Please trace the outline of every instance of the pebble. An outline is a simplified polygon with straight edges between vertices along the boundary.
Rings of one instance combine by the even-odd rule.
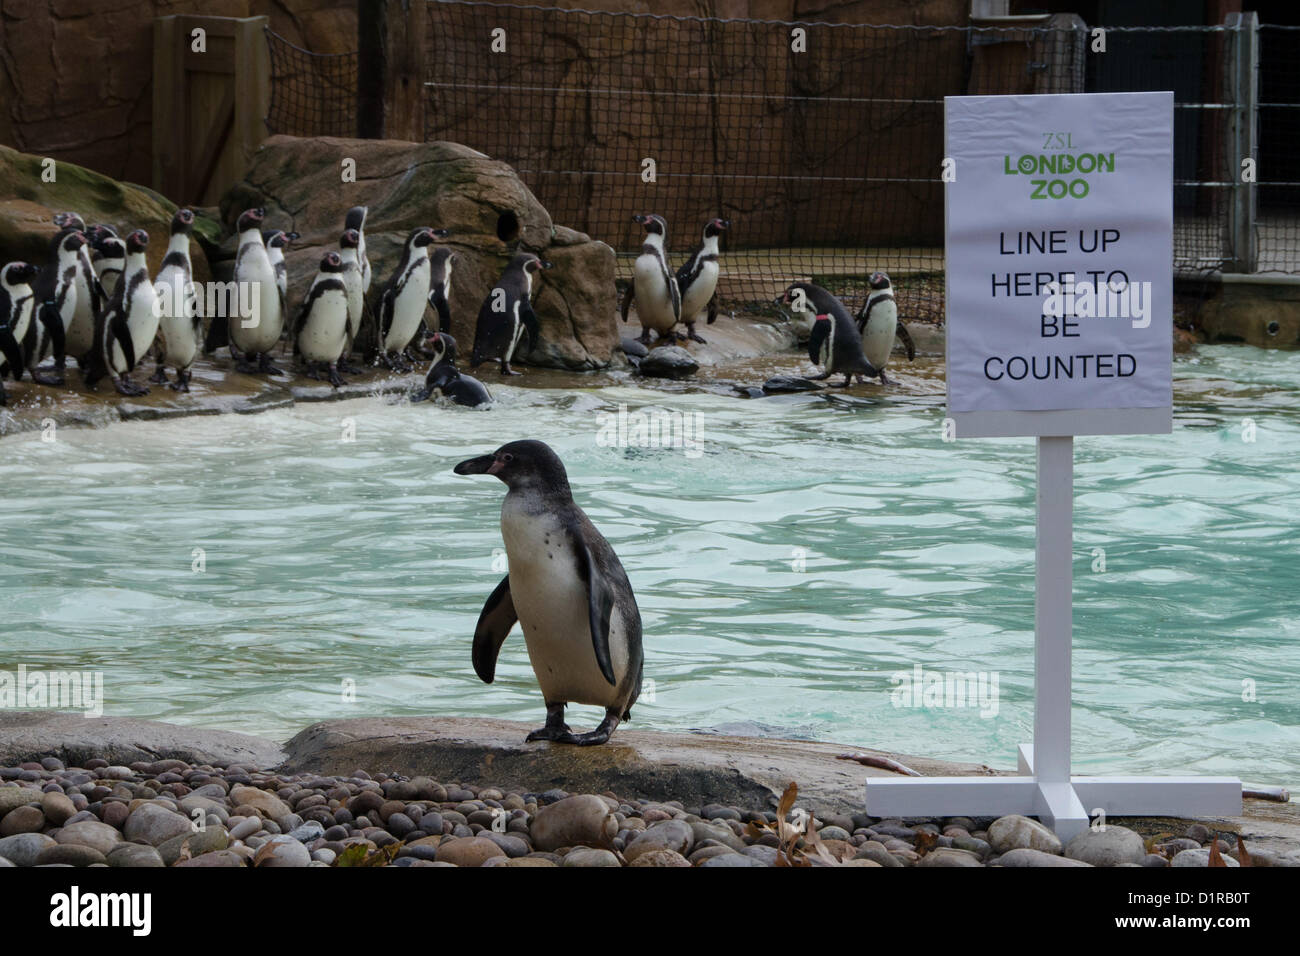
[[[563,867],[617,867],[622,866],[613,852],[605,849],[586,847],[576,847],[564,857]]]
[[[161,867],[165,865],[157,850],[153,847],[138,844],[122,843],[114,847],[107,855],[107,864],[112,867],[142,868],[149,867]]]
[[[40,805],[34,804],[14,808],[0,820],[0,838],[17,834],[39,832],[45,827],[46,819]]]
[[[106,855],[122,838],[121,833],[111,825],[96,821],[85,820],[62,827],[55,838],[59,844],[77,844],[91,847]]]
[[[289,835],[278,835],[272,837],[268,844],[270,850],[262,849],[264,854],[257,866],[263,867],[306,867],[312,862],[311,855],[306,846]]]
[[[56,840],[44,834],[32,833],[25,833],[0,838],[0,856],[7,859],[16,866],[33,866],[38,855],[48,847],[56,845]]]
[[[451,838],[439,844],[437,850],[437,859],[441,862],[453,863],[458,866],[475,867],[482,866],[489,858],[507,855],[493,840],[480,837]]]
[[[1203,848],[1182,850],[1173,857],[1169,865],[1173,867],[1209,867],[1209,849]],[[1240,867],[1239,861],[1224,855],[1223,860],[1227,867]]]
[[[1065,855],[1072,859],[1081,860],[1096,866],[1116,866],[1128,863],[1141,863],[1147,854],[1143,838],[1132,829],[1108,823],[1104,828],[1085,830],[1072,839],[1065,849]]]
[[[1068,867],[1091,866],[1091,864],[1078,860],[1029,848],[1017,848],[1009,851],[998,858],[996,865],[1000,866],[1021,868],[1028,867]]]
[[[995,852],[1004,853],[1014,849],[1027,848],[1058,855],[1062,849],[1062,842],[1051,830],[1042,824],[1023,815],[1014,814],[1002,817],[992,823],[988,830],[988,842]]]
[[[56,844],[41,851],[36,858],[34,865],[40,866],[54,864],[63,864],[76,867],[83,867],[98,863],[106,863],[105,855],[93,847],[76,844]]]

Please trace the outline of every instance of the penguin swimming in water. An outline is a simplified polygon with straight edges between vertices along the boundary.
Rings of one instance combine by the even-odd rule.
[[[513,258],[494,287],[489,292],[479,310],[470,367],[476,368],[486,360],[499,359],[502,375],[520,375],[509,366],[522,338],[528,336],[530,350],[536,347],[540,338],[540,325],[531,304],[533,276],[541,270],[550,269],[552,265],[531,253],[518,253]]]
[[[915,348],[909,333],[898,317],[898,310],[889,278],[885,273],[877,271],[870,276],[868,283],[871,292],[855,320],[862,340],[864,356],[878,371],[881,384],[891,384],[884,374],[896,337],[902,340],[909,363],[915,359]]]
[[[0,406],[7,404],[7,397],[3,384],[4,375],[11,375],[15,381],[19,380],[26,365],[21,343],[34,319],[35,299],[31,284],[40,272],[36,266],[21,262],[12,262],[0,268]]]
[[[308,364],[308,376],[319,379],[315,369],[326,365],[328,382],[336,389],[344,383],[338,372],[338,363],[348,340],[348,294],[343,278],[344,267],[340,253],[330,251],[322,257],[317,274],[301,307],[293,332],[297,350]]]
[[[700,312],[707,307],[707,324],[714,324],[717,313],[716,289],[719,272],[719,235],[730,226],[729,220],[713,219],[704,228],[701,245],[695,249],[676,275],[681,301],[681,320],[686,326],[687,338],[705,345],[705,340],[696,333],[695,324]]]
[[[364,206],[359,206],[349,209],[345,217],[344,231],[355,230],[358,236],[357,251],[358,262],[361,273],[363,293],[368,293],[371,286],[371,265],[367,255],[364,228],[368,207]]]
[[[287,267],[284,256],[284,250],[288,243],[299,238],[299,234],[295,232],[286,232],[282,230],[264,230],[262,234],[268,257],[276,278],[276,284],[279,290],[282,301],[287,301]]]
[[[247,373],[258,372],[274,376],[286,374],[270,360],[270,353],[281,337],[284,324],[285,304],[260,229],[265,213],[264,208],[248,209],[240,215],[237,225],[239,240],[234,272],[234,278],[240,290],[248,290],[251,308],[248,318],[239,315],[237,309],[229,318],[229,339],[233,355],[238,351],[243,357],[236,360],[236,370]]]
[[[49,263],[40,272],[32,288],[37,305],[34,320],[29,325],[23,343],[25,362],[33,381],[45,385],[63,385],[66,350],[66,333],[76,316],[79,271],[86,238],[82,232],[69,226],[62,229],[51,242]],[[51,356],[55,359],[53,372],[38,372],[38,367],[45,358]]]
[[[346,229],[340,238],[340,257],[343,267],[341,275],[347,299],[348,332],[344,350],[338,361],[339,370],[348,374],[360,373],[364,370],[352,365],[348,360],[352,354],[356,340],[361,328],[364,306],[364,284],[359,257],[360,234],[354,229]]]
[[[136,230],[128,235],[126,242],[127,255],[126,266],[111,303],[101,317],[97,337],[98,346],[93,362],[84,375],[86,385],[92,390],[104,374],[111,374],[116,388],[122,395],[137,396],[149,393],[149,387],[132,383],[128,377],[153,343],[159,327],[159,312],[156,293],[149,277],[146,253],[150,237],[144,230]]]
[[[860,381],[865,377],[876,377],[879,371],[863,356],[861,339],[852,317],[840,301],[825,289],[808,282],[796,282],[788,287],[780,301],[803,307],[802,311],[811,312],[815,316],[808,344],[808,352],[811,362],[825,367],[822,375],[812,377],[813,381],[825,380],[834,374],[845,374],[844,388],[851,384],[852,376],[857,375]]]
[[[423,387],[411,395],[410,402],[417,403],[427,399],[436,392],[458,404],[469,407],[477,407],[490,404],[492,399],[486,387],[476,379],[460,372],[456,367],[457,345],[455,339],[447,333],[439,331],[430,337],[433,353],[433,359]]]
[[[431,274],[430,246],[435,239],[446,238],[448,230],[419,227],[411,233],[404,247],[402,259],[381,292],[378,313],[378,330],[379,334],[377,359],[392,371],[409,372],[411,368],[405,357],[406,350],[422,326],[430,292]]]
[[[93,237],[86,228],[82,217],[74,213],[64,212],[55,215],[54,222],[60,229],[82,232],[86,239],[78,254],[78,269],[76,279],[76,302],[71,322],[65,329],[65,352],[75,358],[80,366],[84,368],[95,345],[95,330],[98,317],[107,305],[109,299],[95,271],[92,259]],[[56,358],[56,370],[61,367]]]
[[[168,247],[154,284],[159,300],[159,323],[160,341],[156,354],[157,369],[149,381],[167,385],[175,391],[190,392],[191,368],[202,346],[204,337],[201,306],[193,282],[190,237],[195,217],[191,209],[181,208],[173,217]],[[167,364],[176,368],[177,381],[169,384],[166,373]]]
[[[509,487],[501,511],[501,528],[510,571],[487,599],[476,626],[472,657],[476,674],[486,683],[493,682],[499,649],[517,621],[521,626],[530,659],[546,704],[546,725],[528,734],[526,741],[545,740],[581,745],[605,743],[621,720],[628,720],[641,688],[643,664],[641,619],[632,588],[616,553],[573,499],[565,468],[553,450],[541,441],[526,440],[507,443],[490,454],[460,462],[454,469],[456,475],[493,474]],[[564,709],[571,702],[605,707],[605,717],[594,731],[575,735],[564,721]]]
[[[667,251],[666,221],[659,215],[633,215],[633,221],[643,225],[646,233],[642,251],[634,263],[633,276],[623,297],[620,310],[623,321],[627,321],[629,307],[635,299],[638,316],[643,330],[639,340],[643,344],[649,345],[651,329],[658,332],[658,344],[672,344],[677,340],[673,328],[682,317],[682,306],[678,281],[668,266]]]
[[[104,224],[97,224],[90,227],[86,234],[92,245],[92,263],[95,273],[106,296],[111,300],[125,268],[127,253],[126,245],[112,226]]]

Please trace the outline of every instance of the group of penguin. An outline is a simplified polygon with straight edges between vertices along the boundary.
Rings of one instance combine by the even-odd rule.
[[[704,227],[701,243],[674,274],[667,258],[667,224],[663,216],[637,214],[632,220],[644,227],[645,238],[621,304],[621,318],[627,322],[629,307],[634,301],[643,331],[637,342],[648,347],[652,330],[657,335],[655,345],[674,345],[679,337],[675,330],[679,322],[685,326],[687,340],[705,343],[694,327],[702,311],[707,310],[707,324],[713,324],[717,315],[717,286],[719,275],[719,237],[731,224],[725,219],[711,219]],[[884,372],[896,338],[902,340],[909,361],[915,360],[915,345],[899,317],[890,278],[878,270],[868,279],[869,295],[855,318],[831,292],[808,281],[790,284],[778,301],[794,307],[809,325],[808,354],[812,362],[825,370],[812,380],[824,380],[835,374],[845,374],[845,387],[854,379],[878,378],[882,384],[890,384]]]

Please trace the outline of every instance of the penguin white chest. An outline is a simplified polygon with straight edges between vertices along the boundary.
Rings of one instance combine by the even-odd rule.
[[[662,262],[658,256],[652,253],[644,253],[638,257],[634,265],[635,299],[638,316],[642,326],[660,332],[666,332],[676,324],[677,318],[673,313],[671,294]]]
[[[876,369],[884,369],[889,360],[897,330],[897,306],[895,301],[890,295],[877,299],[872,305],[862,331],[863,349],[866,358]]]
[[[414,336],[423,318],[430,289],[430,270],[426,255],[423,262],[417,262],[408,272],[394,300],[392,319],[384,344],[386,351],[397,351],[405,348]]]
[[[687,289],[683,296],[682,307],[682,320],[687,321],[694,320],[707,306],[715,291],[719,274],[719,267],[716,260],[706,260],[701,266],[699,274]]]
[[[256,354],[270,351],[279,339],[283,324],[279,291],[273,267],[265,250],[254,244],[239,260],[236,271],[236,279],[240,284],[239,291],[241,302],[250,313],[246,319],[237,315],[231,316],[230,337],[241,351]]]
[[[348,308],[346,292],[341,289],[328,289],[320,293],[313,304],[311,312],[299,335],[299,349],[307,360],[317,362],[335,362],[339,357],[346,344],[348,329]]]
[[[147,351],[151,348],[159,328],[159,318],[156,312],[157,297],[153,285],[146,276],[130,290],[130,296],[123,306],[127,311],[127,325],[137,366],[143,361]],[[120,346],[114,341],[113,350],[114,372],[123,373],[130,371]]]
[[[184,368],[189,366],[196,356],[200,344],[196,336],[194,325],[194,317],[197,307],[194,288],[187,271],[177,267],[167,267],[159,274],[155,288],[158,295],[160,317],[159,326],[164,344],[166,362]]]
[[[540,688],[547,702],[563,701],[609,707],[618,705],[617,688],[606,681],[596,660],[590,628],[588,590],[578,571],[578,562],[569,533],[552,513],[532,510],[508,497],[502,509],[502,532],[508,558],[511,596]],[[619,613],[613,613],[610,625],[610,653],[616,681],[621,682],[627,670],[627,644]]]
[[[345,263],[342,279],[346,291],[349,334],[354,338],[359,330],[362,316],[363,300],[363,279],[359,266],[354,262]]]

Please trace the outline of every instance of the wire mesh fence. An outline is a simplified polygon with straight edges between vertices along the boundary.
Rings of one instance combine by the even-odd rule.
[[[271,93],[266,125],[270,133],[300,136],[354,136],[356,132],[356,96],[358,69],[358,53],[318,54],[299,47],[267,28],[266,33],[271,65]]]
[[[1257,267],[1243,257],[1241,209],[1250,209],[1261,270],[1300,272],[1300,172],[1290,145],[1300,116],[1300,30],[1260,27],[1264,91],[1259,106],[1262,180],[1258,186],[1259,221],[1253,219],[1254,186],[1240,176],[1243,125],[1256,124],[1253,87],[1243,88],[1240,27],[1225,26],[1106,28],[1103,51],[1093,29],[1072,14],[1012,28],[832,24],[597,12],[470,0],[427,0],[425,139],[456,140],[511,164],[557,221],[609,243],[620,254],[619,275],[627,277],[642,243],[633,213],[657,212],[669,221],[670,257],[678,263],[698,241],[704,224],[715,216],[728,219],[719,289],[724,309],[763,311],[790,281],[802,278],[822,283],[856,306],[864,296],[865,277],[879,269],[892,274],[901,306],[913,318],[941,318],[943,283],[943,98],[948,95],[1173,90],[1175,95],[1175,268],[1182,275]],[[350,135],[355,122],[355,56],[316,58],[272,34],[274,131]]]

